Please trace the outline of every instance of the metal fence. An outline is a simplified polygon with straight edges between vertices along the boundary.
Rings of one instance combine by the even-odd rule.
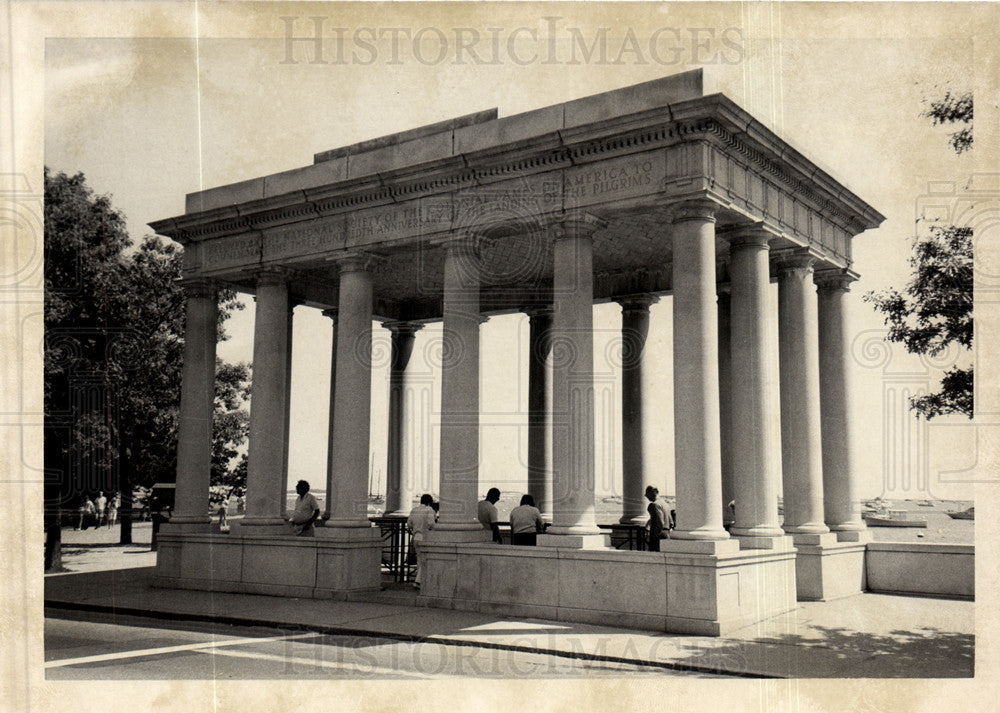
[[[410,534],[406,528],[406,518],[402,516],[381,516],[370,518],[371,522],[380,528],[383,544],[381,562],[383,574],[391,576],[394,582],[412,582],[416,568],[416,560],[412,547]],[[598,526],[610,535],[611,546],[620,550],[647,550],[647,538],[644,526],[627,524],[610,524]],[[499,523],[501,536],[504,544],[511,544],[511,534],[509,523]]]

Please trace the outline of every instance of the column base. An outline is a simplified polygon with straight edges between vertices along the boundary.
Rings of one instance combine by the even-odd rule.
[[[819,536],[796,536],[796,598],[801,601],[826,601],[858,594],[866,589],[865,557],[866,547],[865,543],[838,542],[834,532]]]
[[[736,535],[735,538],[739,541],[741,550],[764,549],[768,550],[785,551],[794,549],[793,538],[787,535],[769,536],[750,536]]]
[[[425,537],[425,542],[434,543],[448,544],[469,543],[492,543],[492,532],[484,529],[481,526],[474,529],[440,529],[436,528],[428,532]]]
[[[604,534],[546,534],[537,535],[537,547],[589,550],[604,549],[610,548],[610,535]]]
[[[160,525],[159,533],[205,533],[212,532],[214,528],[209,518],[188,518],[174,517]]]
[[[868,543],[874,541],[873,533],[866,528],[845,530],[834,530],[832,527],[831,529],[836,535],[839,542],[860,543]]]
[[[644,514],[630,515],[623,515],[619,520],[619,524],[632,525],[645,525],[649,519],[648,514],[642,513]]]
[[[732,555],[740,552],[740,543],[735,539],[730,538],[713,540],[690,540],[673,538],[660,540],[660,553],[694,554],[715,556],[724,555]]]

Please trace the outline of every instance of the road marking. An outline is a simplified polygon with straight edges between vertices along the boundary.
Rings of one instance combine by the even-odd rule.
[[[398,676],[402,675],[428,679],[444,678],[444,675],[432,675],[370,665],[333,662],[321,660],[262,653],[235,651],[202,651],[207,655],[215,655],[278,662],[287,664],[328,668],[356,673],[364,673],[373,675]]]
[[[255,643],[266,643],[322,636],[317,633],[304,633],[300,634],[259,638],[247,638],[218,642],[212,642],[164,647],[153,649],[141,649],[137,650],[50,661],[45,663],[44,668],[53,668],[133,658],[137,658],[223,647],[245,645]]]

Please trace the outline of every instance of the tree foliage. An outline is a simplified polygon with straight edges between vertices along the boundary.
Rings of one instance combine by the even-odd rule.
[[[133,488],[174,481],[184,330],[184,292],[180,282],[183,250],[174,243],[149,235],[135,246],[128,235],[123,216],[113,208],[108,197],[94,195],[82,175],[52,174],[45,172],[45,431],[47,512],[76,505],[81,494],[115,490],[122,492],[122,543],[131,542],[131,496]],[[218,469],[230,468],[246,436],[245,409],[250,366],[219,364],[213,451],[219,453]],[[234,310],[243,309],[234,292],[223,291],[219,299],[220,326]]]
[[[923,116],[930,118],[934,125],[957,124],[961,125],[958,130],[950,134],[949,140],[956,153],[960,154],[972,148],[973,142],[973,118],[974,108],[972,92],[954,95],[950,92],[946,92],[944,97],[938,100],[932,101]]]
[[[910,353],[937,356],[953,343],[970,350],[973,342],[973,228],[966,226],[936,224],[928,226],[925,233],[914,238],[910,266],[913,274],[903,293],[893,289],[880,293],[870,292],[864,296],[882,314],[889,329],[888,341],[903,344]],[[962,368],[957,366],[944,371],[939,391],[910,399],[910,406],[917,414],[928,419],[945,414],[963,414],[972,419],[974,402],[974,370],[972,366]],[[955,95],[947,91],[942,99],[931,102],[923,116],[931,118],[935,125],[958,124],[962,127],[950,135],[950,144],[959,155],[973,146],[973,98],[971,93]]]
[[[903,293],[893,289],[878,293],[871,292],[864,296],[882,314],[889,330],[886,340],[902,344],[911,353],[937,356],[953,343],[969,350],[973,339],[973,260],[972,229],[967,227],[945,226],[930,226],[927,235],[914,241],[913,254],[909,260],[912,276]],[[964,369],[954,368],[946,372],[939,392],[911,399],[911,407],[919,414],[929,419],[936,415],[959,413],[972,417],[972,393],[973,371],[971,366]]]

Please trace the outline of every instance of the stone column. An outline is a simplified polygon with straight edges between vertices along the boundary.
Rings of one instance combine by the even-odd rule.
[[[649,307],[658,301],[658,297],[651,295],[633,295],[618,301],[622,307],[622,391],[623,513],[619,521],[624,524],[644,524],[648,518],[644,493],[645,486],[650,482],[643,453],[644,393],[646,387],[644,369],[644,352],[649,326]]]
[[[677,526],[673,537],[685,540],[721,540],[729,538],[722,524],[721,499],[721,469],[718,364],[718,324],[716,296],[714,205],[708,202],[693,202],[676,207],[673,220],[672,250],[673,314],[675,463]]]
[[[479,306],[480,272],[479,244],[476,236],[469,235],[442,243],[445,251],[443,301],[440,469],[440,520],[428,538],[440,540],[465,541],[481,541],[490,538],[490,533],[483,529],[477,518],[479,455],[479,339],[480,315]]]
[[[334,438],[335,408],[338,338],[339,334],[338,311],[335,307],[323,311],[323,315],[331,319],[332,325],[332,334],[330,380],[330,388],[328,418],[327,460],[326,487],[326,496],[324,504],[323,520],[329,520],[331,512],[331,500],[335,485],[334,455]]]
[[[405,451],[407,446],[412,444],[413,428],[407,418],[407,394],[406,369],[412,354],[416,332],[422,328],[423,324],[406,322],[393,322],[384,324],[391,331],[391,357],[388,414],[387,478],[385,508],[385,514],[408,515],[412,507],[414,496],[412,474],[405,464]]]
[[[547,521],[552,517],[552,415],[551,338],[552,312],[551,306],[525,310],[529,317],[528,438],[528,475],[527,492],[532,495],[537,506]]]
[[[553,487],[552,522],[547,535],[539,537],[539,546],[603,547],[607,541],[596,524],[594,498],[593,286],[593,232],[600,227],[600,222],[588,215],[563,221],[552,228],[554,240],[553,319],[551,332],[553,400]]]
[[[204,279],[184,282],[186,297],[185,336],[178,435],[175,504],[175,511],[171,519],[171,525],[207,525],[210,520],[208,516],[211,459],[218,307],[216,287]]]
[[[732,455],[735,472],[735,517],[730,532],[741,539],[741,546],[758,547],[773,547],[774,543],[768,539],[782,536],[777,507],[780,462],[768,434],[768,421],[777,406],[767,375],[766,360],[768,348],[766,315],[769,280],[769,235],[762,230],[751,228],[740,231],[732,237],[730,247],[731,305]]]
[[[824,522],[818,337],[816,288],[813,279],[813,257],[807,254],[792,255],[778,263],[779,303],[779,349],[783,487],[784,503],[784,532],[795,535],[828,533],[828,529]]]
[[[733,511],[728,505],[735,500],[735,476],[732,457],[732,408],[731,403],[732,389],[731,360],[731,302],[728,284],[719,288],[717,300],[718,314],[719,396],[721,456],[722,500],[723,524],[728,527],[733,523]]]
[[[836,532],[840,541],[860,541],[866,526],[861,517],[855,458],[851,398],[853,386],[849,360],[850,338],[845,320],[846,301],[850,283],[857,278],[846,271],[833,270],[817,272],[815,280],[818,287],[819,356],[823,484],[825,520],[830,529]]]
[[[344,258],[338,262],[340,276],[337,327],[341,334],[337,341],[333,435],[333,486],[326,496],[331,503],[328,527],[353,528],[367,528],[371,526],[367,514],[369,468],[372,328],[372,276],[370,271],[371,257],[361,255]]]
[[[287,355],[285,389],[286,387],[285,401],[286,405],[283,432],[284,447],[282,481],[285,485],[287,497],[289,464],[290,430],[290,414],[292,383],[293,333],[294,311],[296,304],[290,299],[288,304],[286,350]]]
[[[282,525],[286,510],[286,458],[285,427],[288,407],[289,309],[287,277],[282,270],[265,270],[258,274],[254,339],[247,487],[247,514],[240,525]]]

